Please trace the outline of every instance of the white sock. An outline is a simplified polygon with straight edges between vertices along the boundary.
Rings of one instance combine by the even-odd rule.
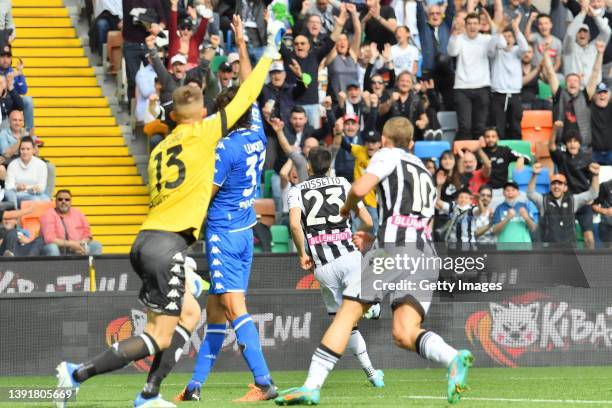
[[[306,381],[303,386],[309,389],[317,389],[321,388],[327,377],[339,360],[341,356],[335,353],[328,348],[321,344],[315,351],[312,357],[311,363]]]
[[[352,332],[348,343],[347,348],[359,361],[363,370],[369,378],[375,375],[375,370],[372,365],[368,354],[365,341],[362,336],[359,330],[355,328]]]
[[[416,346],[417,353],[428,360],[436,362],[448,367],[457,354],[457,350],[446,343],[442,337],[435,333],[430,331],[423,332],[417,337]]]

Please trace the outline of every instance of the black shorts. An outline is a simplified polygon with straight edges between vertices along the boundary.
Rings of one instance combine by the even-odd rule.
[[[576,211],[575,216],[578,221],[583,232],[589,231],[593,232],[593,215],[594,215],[592,210],[591,205],[586,204],[581,207]]]
[[[180,316],[185,288],[185,281],[184,262],[187,250],[191,243],[189,237],[180,233],[154,230],[139,231],[130,253],[130,260],[133,268],[142,280],[142,286],[139,296],[141,302],[152,311],[161,314],[173,316]]]

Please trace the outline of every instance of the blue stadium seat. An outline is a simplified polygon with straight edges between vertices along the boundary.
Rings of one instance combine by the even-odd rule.
[[[450,143],[446,141],[416,141],[414,147],[414,154],[418,157],[422,159],[426,159],[433,158],[437,162],[442,152],[446,151],[451,149]]]
[[[512,176],[512,180],[516,182],[519,186],[520,191],[526,192],[530,180],[532,175],[532,171],[530,166],[525,166],[522,171],[518,171],[515,169],[513,169]],[[550,179],[549,170],[547,167],[543,167],[541,171],[536,180],[536,191],[541,194],[544,194],[550,191]]]
[[[443,139],[447,141],[452,143],[458,130],[458,124],[457,115],[455,111],[439,111],[437,114],[437,118],[440,124],[441,128],[443,132]]]

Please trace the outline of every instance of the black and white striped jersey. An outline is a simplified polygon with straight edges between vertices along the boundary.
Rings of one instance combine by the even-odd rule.
[[[322,266],[342,256],[357,250],[352,241],[351,225],[350,218],[342,218],[339,214],[341,209],[345,202],[351,187],[350,183],[343,177],[313,177],[292,187],[289,192],[288,199],[289,208],[300,208],[302,212],[302,226],[305,233],[308,247],[316,266]],[[360,207],[364,206],[360,201]]]
[[[430,219],[434,214],[436,198],[436,189],[432,176],[425,167],[420,159],[404,150],[397,148],[383,148],[373,156],[366,171],[380,178],[377,188],[377,196],[379,216],[379,227],[378,238],[379,244],[390,243],[401,245],[411,242],[431,241]]]

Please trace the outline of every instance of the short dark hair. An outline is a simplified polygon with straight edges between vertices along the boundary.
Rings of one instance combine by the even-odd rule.
[[[23,144],[24,143],[29,143],[33,145],[31,146],[35,146],[35,143],[32,137],[30,136],[24,136],[26,137],[22,137],[19,144],[19,149],[21,149],[21,147]]]
[[[542,18],[548,18],[552,23],[552,17],[548,14],[544,13],[540,13],[542,14],[538,14],[537,20],[540,20]]]
[[[185,83],[187,85],[191,83],[196,83],[201,90],[202,86],[202,79],[196,76],[192,76],[186,79]]]
[[[60,194],[62,193],[67,194],[72,197],[71,191],[68,189],[61,189],[56,192],[55,197],[56,197]]]
[[[473,13],[468,13],[465,17],[464,21],[466,22],[471,19],[475,19],[479,21],[480,21],[480,17],[478,13],[472,12]]]
[[[216,98],[216,103],[218,110],[224,109],[235,97],[238,91],[238,87],[231,87],[225,89],[218,94]],[[250,127],[251,123],[251,109],[247,109],[246,111],[238,120],[229,130],[231,131],[242,128],[246,128]]]
[[[308,161],[310,165],[313,175],[318,176],[324,176],[328,171],[331,165],[332,157],[330,150],[325,147],[321,146],[316,146],[311,149],[308,154]]]
[[[563,133],[562,138],[562,143],[565,144],[569,142],[569,141],[573,139],[577,140],[581,145],[582,143],[582,138],[578,130],[578,129],[573,128],[569,128]]]
[[[485,190],[489,190],[492,191],[493,189],[491,185],[487,184],[483,184],[479,187],[478,192],[480,193]]]
[[[291,109],[290,114],[297,113],[302,113],[306,115],[306,111],[305,110],[302,106],[296,105]]]
[[[472,191],[467,188],[461,188],[457,193],[457,197],[462,194],[467,194],[471,196],[473,195]]]

